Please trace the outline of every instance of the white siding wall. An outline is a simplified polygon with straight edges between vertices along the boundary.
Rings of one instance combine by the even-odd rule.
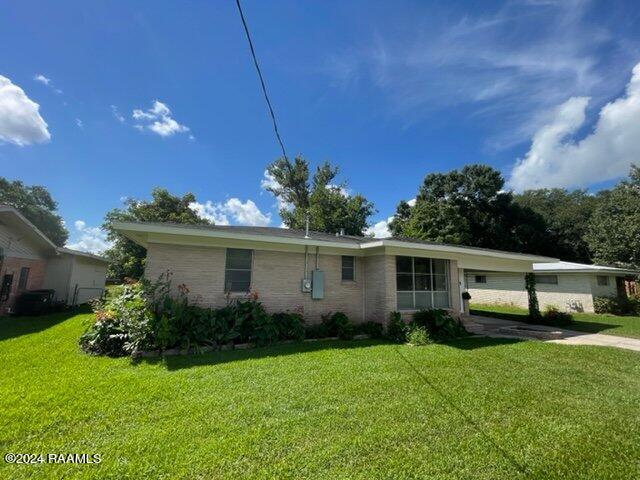
[[[71,300],[69,297],[69,286],[72,267],[72,257],[69,255],[61,255],[57,257],[49,259],[47,262],[44,281],[43,288],[51,289],[55,290],[55,300],[67,303]]]
[[[470,304],[497,304],[512,305],[525,308],[528,308],[528,299],[525,287],[524,273],[493,273],[484,275],[487,283],[476,283],[474,274],[467,273],[467,287],[471,297]]]
[[[616,294],[615,277],[610,277],[609,286],[603,287],[597,286],[596,275],[581,273],[564,273],[558,275],[558,285],[538,283],[536,287],[539,304],[542,310],[547,306],[552,305],[562,310],[593,312],[593,296],[612,296]],[[523,273],[514,274],[494,273],[488,273],[486,276],[487,284],[475,283],[475,274],[467,274],[469,292],[472,297],[471,303],[512,305],[528,309],[528,300]]]
[[[6,225],[0,224],[0,245],[4,250],[4,256],[9,257],[35,259],[44,258],[41,252],[32,241],[23,235],[10,230]]]
[[[90,258],[75,255],[73,260],[74,264],[70,280],[70,284],[69,301],[73,301],[73,297],[76,286],[78,287],[75,304],[82,304],[86,303],[90,300],[101,296],[105,286],[107,265],[106,263],[94,260]]]

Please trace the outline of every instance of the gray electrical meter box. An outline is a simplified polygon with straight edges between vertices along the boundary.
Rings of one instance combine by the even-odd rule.
[[[307,278],[303,278],[301,282],[301,291],[304,293],[308,293],[312,291],[312,280]]]
[[[312,299],[324,299],[324,272],[317,269],[312,271]]]

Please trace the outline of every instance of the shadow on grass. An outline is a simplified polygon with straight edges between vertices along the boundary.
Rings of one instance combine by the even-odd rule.
[[[596,333],[622,326],[622,325],[611,323],[602,323],[578,318],[574,318],[574,322],[570,324],[558,326],[560,328],[587,333]],[[545,325],[544,323],[536,322],[530,322],[527,314],[514,313],[498,312],[486,310],[481,310],[471,309],[469,314],[484,317],[495,318],[505,320],[516,321],[530,324]],[[547,325],[551,327],[555,325]]]
[[[37,316],[10,316],[0,317],[0,341],[35,333],[45,330],[68,319],[80,314],[90,313],[92,309],[88,306],[82,306],[76,308],[52,314]]]
[[[338,340],[330,340],[310,342],[298,342],[240,350],[227,350],[202,353],[195,353],[187,355],[175,355],[160,357],[146,357],[133,359],[131,364],[136,365],[144,364],[151,365],[165,365],[168,370],[174,370],[209,365],[218,365],[233,362],[301,354],[329,350],[343,350],[360,349],[383,345],[398,345],[382,339],[348,341]],[[443,345],[463,350],[470,350],[481,348],[518,343],[524,340],[517,339],[491,338],[474,335],[442,343]],[[415,348],[430,348],[428,346]]]

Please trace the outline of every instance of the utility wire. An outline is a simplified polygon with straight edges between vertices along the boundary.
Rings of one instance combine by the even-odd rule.
[[[285,160],[288,160],[284,145],[280,135],[274,111],[268,95],[264,80],[256,55],[247,24],[241,7],[240,0],[236,0],[237,6],[244,29],[246,35],[253,60],[260,82],[261,86],[269,111],[273,124],[274,129],[277,140],[282,150]]]

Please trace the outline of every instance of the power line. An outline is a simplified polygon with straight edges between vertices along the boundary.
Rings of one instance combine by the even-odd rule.
[[[248,42],[250,50],[256,70],[257,71],[261,86],[269,111],[273,124],[274,129],[277,140],[281,147],[284,158],[288,160],[284,145],[280,135],[274,111],[268,95],[263,77],[255,52],[253,44],[243,12],[241,7],[240,0],[236,0],[237,6],[244,29]]]

